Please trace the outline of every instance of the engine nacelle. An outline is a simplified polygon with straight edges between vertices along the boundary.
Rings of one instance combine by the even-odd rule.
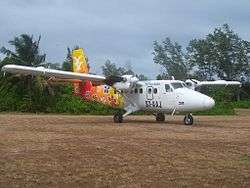
[[[195,90],[196,87],[199,83],[199,81],[194,79],[189,79],[185,81],[185,83],[189,89],[191,89]]]
[[[117,82],[113,84],[113,87],[117,89],[118,90],[128,90],[134,87],[135,83],[140,80],[136,77],[132,75],[124,75],[121,77],[125,80],[121,82]]]
[[[113,87],[117,89],[118,90],[127,90],[131,87],[131,83],[127,82],[117,82],[113,84]]]

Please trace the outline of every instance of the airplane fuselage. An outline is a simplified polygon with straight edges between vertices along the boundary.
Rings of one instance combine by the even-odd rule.
[[[137,110],[160,112],[166,113],[185,112],[190,112],[207,110],[213,107],[215,103],[212,98],[194,90],[190,89],[186,87],[184,82],[176,80],[152,80],[148,81],[140,81],[137,85],[132,88],[134,89],[128,90],[123,92],[125,105],[125,109],[130,107],[131,105],[139,109]]]

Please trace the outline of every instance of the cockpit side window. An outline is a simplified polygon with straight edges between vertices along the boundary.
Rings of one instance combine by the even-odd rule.
[[[143,93],[143,89],[141,87],[139,90],[140,95],[141,94]]]
[[[170,85],[169,84],[165,84],[165,88],[166,92],[171,92],[172,91]]]
[[[186,83],[184,82],[181,84],[185,87],[188,87]]]
[[[171,83],[171,84],[174,89],[183,88],[184,87],[182,83],[180,82],[174,82],[176,83]]]

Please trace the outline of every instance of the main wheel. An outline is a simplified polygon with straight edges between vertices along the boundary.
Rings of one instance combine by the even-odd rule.
[[[165,114],[163,113],[157,113],[156,116],[156,121],[159,122],[164,122],[165,120]]]
[[[193,118],[191,114],[187,114],[184,118],[184,124],[187,125],[192,125],[193,123]]]
[[[115,123],[122,123],[123,119],[123,117],[121,113],[118,113],[114,115],[113,119]]]

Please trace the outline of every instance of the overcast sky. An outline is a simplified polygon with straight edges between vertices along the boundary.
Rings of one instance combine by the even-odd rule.
[[[23,33],[32,34],[37,38],[41,34],[42,38],[41,43],[41,51],[47,54],[47,61],[60,63],[65,59],[67,46],[72,47],[78,45],[84,48],[89,60],[92,72],[101,74],[101,67],[107,58],[119,66],[123,66],[126,62],[130,62],[134,70],[138,73],[142,73],[153,79],[160,72],[161,68],[153,63],[152,48],[152,44],[154,40],[162,41],[167,36],[178,42],[185,47],[191,39],[203,37],[217,27],[227,22],[243,39],[250,41],[250,0],[133,0],[40,0],[0,0],[0,46],[10,47],[8,43],[13,37]]]

